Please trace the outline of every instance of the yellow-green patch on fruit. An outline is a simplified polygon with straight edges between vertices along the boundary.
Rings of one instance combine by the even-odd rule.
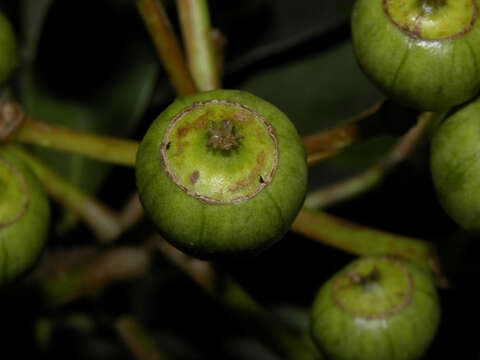
[[[205,258],[246,253],[256,253],[272,244],[285,234],[299,211],[305,197],[307,172],[305,151],[297,131],[286,115],[271,104],[249,93],[233,90],[216,90],[179,98],[155,120],[143,139],[137,154],[136,177],[140,198],[144,207],[162,235],[175,246],[191,254]]]

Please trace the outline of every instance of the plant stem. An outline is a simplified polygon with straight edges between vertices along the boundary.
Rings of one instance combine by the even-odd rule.
[[[152,39],[158,54],[163,63],[165,68],[178,95],[182,96],[194,93],[197,91],[187,65],[179,43],[175,35],[170,22],[163,6],[159,0],[136,0],[137,8]]]
[[[306,136],[302,139],[307,153],[307,162],[309,166],[313,165],[321,161],[334,156],[344,148],[365,137],[369,137],[373,135],[378,135],[383,129],[377,130],[377,127],[366,121],[368,119],[377,114],[385,103],[385,100],[380,100],[372,106],[354,117],[345,124],[332,129],[329,129],[312,135]]]
[[[392,168],[408,158],[419,142],[427,132],[435,117],[435,113],[424,113],[419,116],[417,124],[410,129],[406,134],[402,136],[390,153],[376,164],[362,173],[344,181],[335,184],[312,192],[305,199],[304,207],[311,209],[316,210],[329,206],[362,194],[373,188],[381,182]]]
[[[127,201],[119,214],[119,220],[121,224],[123,230],[125,231],[133,227],[142,219],[144,214],[144,210],[137,193],[133,192],[129,197]]]
[[[396,255],[421,265],[430,270],[435,274],[440,285],[443,285],[445,281],[439,270],[440,268],[436,258],[435,250],[432,244],[421,240],[393,234],[355,224],[322,212],[314,211],[302,209],[290,229],[308,237],[322,243],[353,254],[362,256],[377,255],[386,255],[384,254]]]
[[[233,313],[238,321],[246,321],[261,340],[274,349],[285,359],[298,360],[318,360],[323,359],[306,335],[300,335],[289,332],[271,319],[267,311],[262,307],[237,283],[229,277],[221,274],[215,270],[211,263],[188,257],[157,235],[152,240],[153,245],[157,248],[174,264],[183,271],[209,295]]]
[[[212,41],[211,32],[210,18],[207,0],[177,0],[176,2],[184,41],[186,49],[189,66],[197,88],[201,91],[213,90],[221,87],[218,65],[219,61],[215,57],[215,52]]]
[[[80,132],[58,126],[54,126],[41,122],[36,121],[26,116],[25,121],[13,136],[12,140],[20,141],[21,142],[84,155],[95,159],[120,165],[135,167],[136,155],[138,147],[138,142]]]
[[[113,284],[124,281],[136,278],[144,274],[148,271],[151,261],[148,252],[140,248],[128,247],[119,247],[114,249],[105,251],[99,254],[89,261],[78,266],[68,267],[52,273],[37,279],[42,289],[45,302],[52,307],[62,305],[75,300],[83,296],[94,294]]]
[[[132,315],[125,315],[118,318],[115,322],[114,326],[115,330],[120,337],[129,349],[136,360],[167,360],[167,356],[159,350],[153,339],[147,331],[138,320],[137,318]]]
[[[52,197],[62,205],[76,213],[92,230],[101,241],[108,242],[113,240],[121,234],[122,228],[117,216],[110,210],[102,204],[70,183],[20,147],[13,145],[6,145],[9,149],[26,162],[35,172],[46,189]]]

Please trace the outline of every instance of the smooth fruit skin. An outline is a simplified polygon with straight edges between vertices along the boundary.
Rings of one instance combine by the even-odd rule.
[[[454,221],[467,231],[480,232],[480,160],[479,156],[480,150],[480,98],[458,110],[447,118],[436,131],[432,139],[430,163],[431,172],[438,199],[446,212]]]
[[[0,85],[2,85],[8,78],[16,67],[18,62],[17,45],[14,32],[12,27],[8,19],[0,12]]]
[[[46,243],[50,220],[50,205],[43,187],[32,170],[21,160],[4,148],[0,148],[0,284],[8,283],[29,270],[39,257]]]
[[[179,98],[164,111],[153,123],[142,141],[137,155],[136,174],[139,196],[146,211],[162,235],[173,245],[190,254],[203,258],[257,253],[269,246],[284,235],[295,218],[303,202],[306,191],[307,179],[306,155],[300,138],[296,130],[285,114],[269,103],[249,93],[233,90],[216,90]],[[162,139],[172,119],[195,102],[209,102],[213,100],[226,101],[240,104],[262,115],[268,124],[272,126],[278,142],[278,164],[271,182],[255,195],[244,200],[217,204],[205,201],[189,194],[180,187],[169,177],[161,160]],[[240,140],[239,149],[231,149],[232,163],[221,149],[209,149],[204,158],[193,153],[194,163],[214,169],[211,165],[215,163],[219,169],[228,169],[233,163],[232,177],[236,176],[236,171],[251,171],[243,168],[249,163],[235,162],[251,150],[248,146],[250,133]],[[204,125],[198,134],[206,140],[198,146],[198,152],[203,153],[207,147],[208,132]],[[210,190],[215,189],[215,174],[206,180]],[[185,159],[186,166],[191,166],[191,159]]]
[[[414,264],[389,256],[359,258],[351,263],[331,278],[322,286],[317,294],[312,308],[311,327],[312,336],[319,349],[331,360],[411,360],[420,358],[432,341],[440,320],[440,306],[431,274]],[[368,284],[354,281],[353,274],[370,276],[372,270],[377,271],[376,280]]]
[[[385,13],[385,0],[357,0],[352,13],[351,23],[354,52],[361,68],[373,83],[390,98],[404,105],[421,110],[430,110],[434,111],[446,109],[467,101],[476,95],[480,87],[480,20],[476,17],[472,27],[463,33],[437,39],[425,38],[415,33],[408,34]],[[457,30],[454,26],[453,18],[448,7],[458,0],[446,0],[443,16],[449,24],[439,24],[433,33],[440,33],[439,28],[451,26],[453,35]],[[399,0],[395,3],[413,3],[413,0]],[[472,0],[474,7],[478,9],[480,1]],[[418,7],[429,0],[420,1],[415,0]]]

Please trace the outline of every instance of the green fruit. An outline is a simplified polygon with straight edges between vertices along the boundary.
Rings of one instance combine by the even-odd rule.
[[[16,67],[18,62],[17,53],[17,45],[14,32],[12,27],[8,19],[0,12],[0,86],[10,76],[12,72]]]
[[[160,233],[175,246],[190,254],[205,258],[214,256],[257,252],[267,247],[283,236],[295,218],[303,202],[306,190],[307,172],[305,151],[298,133],[285,114],[269,103],[246,92],[230,90],[217,90],[179,98],[156,119],[144,137],[137,154],[136,176],[140,199],[147,213],[156,225]]]
[[[440,320],[440,306],[431,274],[416,265],[391,256],[364,257],[351,263],[325,283],[318,292],[312,308],[311,329],[313,338],[320,350],[326,354],[329,359],[342,360],[409,360],[418,359],[428,347],[434,336]]]
[[[476,95],[480,87],[480,24],[478,20],[479,0],[358,0],[354,7],[351,24],[354,51],[360,66],[369,78],[384,92],[394,100],[407,106],[423,110],[440,110],[449,108],[467,101]]]
[[[480,232],[480,159],[478,155],[480,151],[480,98],[455,112],[446,119],[436,131],[432,139],[430,164],[432,176],[438,199],[449,216],[464,229],[474,232]]]
[[[0,285],[9,282],[29,269],[38,258],[45,245],[49,228],[50,212],[49,202],[42,186],[33,171],[21,160],[3,148],[0,148]]]

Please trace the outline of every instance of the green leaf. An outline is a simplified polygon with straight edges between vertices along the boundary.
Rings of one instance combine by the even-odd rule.
[[[147,35],[136,13],[133,2],[114,3],[108,0],[85,4],[68,4],[60,2],[24,0],[23,19],[27,34],[26,48],[34,61],[25,68],[22,84],[22,101],[29,115],[35,119],[77,130],[114,136],[127,136],[131,133],[149,104],[158,73],[158,62]],[[46,149],[36,149],[37,154],[66,177],[87,191],[93,193],[100,187],[108,172],[109,166],[77,155],[64,154]],[[85,15],[89,16],[89,25],[79,30],[76,24],[85,24]],[[123,35],[111,27],[124,30]],[[110,21],[105,24],[106,15]],[[41,48],[35,50],[39,43]]]
[[[248,79],[241,87],[271,102],[282,109],[290,118],[301,134],[305,134],[324,129],[335,125],[358,113],[378,101],[381,95],[369,82],[357,66],[350,42],[345,42],[326,51],[320,53],[289,64],[274,67]]]

